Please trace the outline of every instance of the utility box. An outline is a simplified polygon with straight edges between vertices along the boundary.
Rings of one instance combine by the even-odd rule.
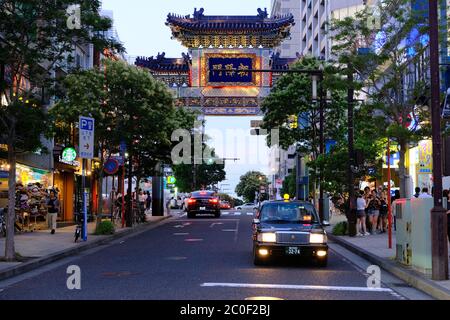
[[[412,259],[412,239],[411,226],[412,222],[411,213],[411,199],[400,199],[393,202],[392,209],[393,214],[396,218],[396,260],[400,263],[411,267]]]
[[[413,268],[420,272],[427,274],[431,274],[432,268],[432,257],[431,234],[431,209],[434,207],[433,198],[421,198],[417,199],[415,198],[411,199],[412,233],[412,264]]]
[[[397,242],[396,253],[396,260],[405,265],[409,266],[418,271],[425,274],[431,274],[432,270],[431,215],[431,210],[434,205],[433,198],[414,198],[412,199],[402,199],[398,200],[393,203],[393,213],[395,214],[397,223],[396,238]],[[444,208],[446,205],[446,199],[443,200]]]

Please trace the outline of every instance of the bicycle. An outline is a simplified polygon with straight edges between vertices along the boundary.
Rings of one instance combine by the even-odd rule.
[[[82,237],[84,226],[84,219],[83,219],[81,214],[77,214],[76,217],[76,221],[77,223],[74,236],[75,239],[74,242],[77,243],[79,239],[80,238]]]

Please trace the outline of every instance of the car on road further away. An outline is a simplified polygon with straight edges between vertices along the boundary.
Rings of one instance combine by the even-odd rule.
[[[230,206],[229,202],[225,201],[220,201],[220,209],[224,210],[228,210],[231,209],[231,204]]]
[[[214,214],[216,218],[219,218],[221,214],[220,209],[220,202],[214,191],[195,191],[197,192],[192,192],[191,196],[188,200],[186,209],[188,218],[194,218],[198,214]]]
[[[253,256],[255,265],[260,265],[265,263],[272,259],[285,257],[306,258],[313,260],[319,267],[326,267],[328,259],[328,254],[327,235],[324,227],[330,224],[326,221],[321,222],[315,209],[311,203],[298,201],[270,201],[263,204],[258,212],[253,222]]]
[[[259,207],[253,203],[247,203],[236,207],[237,210],[250,211],[254,211]]]

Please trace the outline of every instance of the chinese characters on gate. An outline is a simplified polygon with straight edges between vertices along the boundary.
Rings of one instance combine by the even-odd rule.
[[[251,70],[253,62],[251,58],[209,58],[209,83],[249,83],[253,82],[253,74],[248,70]]]

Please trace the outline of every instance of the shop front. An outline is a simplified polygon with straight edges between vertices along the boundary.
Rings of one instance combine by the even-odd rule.
[[[54,187],[58,193],[58,197],[60,201],[60,212],[58,218],[59,221],[66,222],[74,222],[74,210],[75,188],[75,176],[76,172],[80,170],[80,162],[76,160],[71,160],[65,159],[60,156],[58,159],[55,159]]]

